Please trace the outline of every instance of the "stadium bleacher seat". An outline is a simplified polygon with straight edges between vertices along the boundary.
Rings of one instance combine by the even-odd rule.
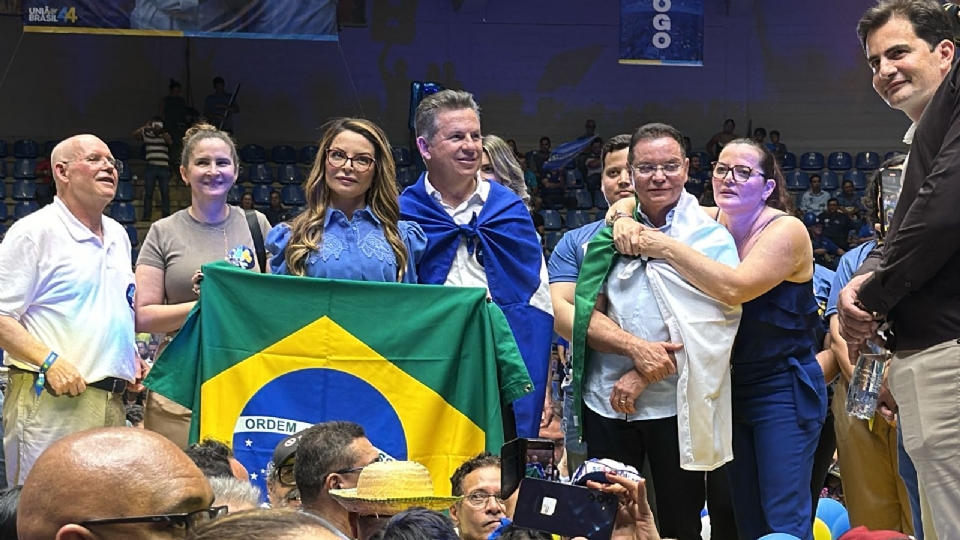
[[[7,157],[8,149],[7,144],[5,140],[0,139],[0,160],[4,159]]]
[[[0,180],[2,180],[6,178],[7,174],[6,162],[1,158],[0,159]]]
[[[881,163],[879,154],[877,152],[865,151],[857,154],[856,159],[856,168],[859,170],[875,170],[879,168]]]
[[[118,163],[123,163],[122,167],[122,171],[119,172],[118,177],[119,181],[124,182],[132,182],[133,178],[133,170],[127,161],[118,159]]]
[[[14,219],[17,220],[21,219],[40,209],[38,202],[31,200],[23,200],[21,201],[17,201],[14,206]]]
[[[593,201],[594,199],[594,207],[602,210],[606,210],[609,206],[603,193],[600,189],[594,193]]]
[[[227,203],[231,205],[239,205],[242,197],[245,192],[245,188],[241,185],[235,184],[229,191],[227,197]]]
[[[38,156],[38,146],[36,142],[32,140],[22,139],[24,140],[19,140],[14,143],[13,157],[17,159],[36,159]]]
[[[264,184],[253,185],[252,192],[253,201],[255,205],[268,205],[270,201],[270,194],[272,190],[272,186]]]
[[[129,202],[114,202],[111,206],[110,213],[110,217],[122,224],[136,224],[136,213],[134,205]]]
[[[828,169],[835,171],[847,171],[853,168],[852,157],[848,152],[837,151],[828,155]]]
[[[809,174],[804,171],[795,169],[786,174],[786,186],[789,191],[802,192],[809,189]]]
[[[821,177],[821,189],[825,191],[833,192],[839,189],[840,186],[839,177],[835,172],[828,170],[823,170],[818,173]]]
[[[853,182],[855,191],[862,191],[866,189],[867,182],[865,172],[858,170],[851,170],[844,173],[843,178],[844,181],[849,181]]]
[[[30,179],[19,179],[14,182],[11,196],[15,201],[31,200],[35,200],[36,190],[36,182]]]
[[[593,200],[590,194],[587,190],[581,189],[577,189],[570,192],[570,196],[576,199],[577,203],[577,209],[583,210],[593,208]]]
[[[565,184],[567,188],[581,188],[585,185],[580,171],[576,169],[564,171],[565,180]]]
[[[816,152],[807,152],[802,154],[799,163],[799,169],[806,171],[818,171],[824,169],[824,157],[822,153]]]
[[[544,219],[545,224],[544,225],[546,230],[551,231],[549,230],[559,231],[562,227],[562,220],[559,212],[555,210],[548,210],[541,210],[540,214]]]
[[[138,232],[135,226],[128,224],[123,226],[130,240],[132,248],[136,248],[139,244]]]
[[[585,210],[567,211],[566,224],[567,229],[574,229],[586,225],[592,221],[592,217],[588,211]]]
[[[397,181],[401,189],[414,185],[418,180],[418,176],[415,169],[412,167],[403,167],[397,169]]]
[[[788,172],[796,169],[797,165],[797,159],[795,154],[787,152],[781,161],[781,168],[784,172]]]
[[[124,141],[111,141],[106,144],[114,158],[125,162],[129,160],[129,146]]]
[[[288,210],[288,214],[291,219],[297,216],[302,213],[305,209],[302,205],[297,207],[289,207]]]
[[[552,252],[561,239],[564,234],[558,231],[546,232],[545,239],[545,246],[547,250]]]
[[[272,173],[272,168],[267,163],[258,163],[247,166],[248,175],[247,176],[247,181],[256,184],[270,184],[273,182]]]
[[[887,152],[884,157],[884,161],[887,161],[899,155],[903,156],[907,154],[906,153],[902,151],[893,150]]]
[[[57,140],[49,140],[44,143],[43,150],[43,155],[47,157],[51,157],[53,149],[62,141]]]
[[[0,242],[2,242],[3,238],[4,238],[7,231],[7,227],[4,224],[0,223]],[[3,350],[1,349],[0,349],[1,352]]]
[[[114,201],[130,202],[134,200],[134,190],[133,183],[128,181],[120,181],[117,186],[114,198]]]
[[[287,206],[303,206],[306,204],[305,195],[301,186],[295,185],[287,185],[282,188],[281,195],[282,203]]]
[[[5,203],[0,202],[0,222],[5,222],[9,218],[7,206]]]
[[[250,164],[259,164],[267,162],[266,150],[263,146],[256,144],[249,144],[242,147],[239,153],[240,158],[242,162]]]
[[[298,165],[294,164],[286,164],[278,166],[277,176],[278,181],[283,184],[300,184],[303,180],[301,171]]]
[[[292,146],[286,145],[275,145],[271,151],[271,159],[274,163],[283,165],[290,164],[295,164],[297,160],[297,155],[296,151]]]
[[[391,150],[396,166],[397,167],[408,167],[412,165],[411,153],[409,149],[404,147],[393,147]]]
[[[31,179],[35,178],[36,160],[31,158],[19,158],[14,165],[13,175],[15,179]]]
[[[313,145],[307,145],[300,148],[299,159],[300,163],[308,165],[312,165],[315,159],[318,152],[318,147]]]
[[[6,183],[2,181],[0,181],[0,205],[3,205],[3,201],[6,197]]]

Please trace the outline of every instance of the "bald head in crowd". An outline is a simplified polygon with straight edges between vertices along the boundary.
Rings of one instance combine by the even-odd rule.
[[[105,428],[79,432],[63,438],[52,445],[39,457],[24,483],[19,505],[17,527],[19,540],[34,540],[125,539],[129,540],[174,538],[179,530],[169,524],[132,523],[114,524],[80,524],[87,521],[154,515],[187,513],[212,507],[214,495],[207,481],[199,469],[181,449],[167,439],[150,431],[132,428]]]

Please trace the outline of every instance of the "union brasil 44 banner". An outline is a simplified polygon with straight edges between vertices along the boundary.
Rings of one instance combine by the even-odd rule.
[[[703,61],[703,25],[704,19],[703,0],[621,0],[620,43],[619,64],[640,64],[694,66],[701,66]]]

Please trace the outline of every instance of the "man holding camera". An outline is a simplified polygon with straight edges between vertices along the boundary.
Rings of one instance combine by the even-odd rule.
[[[151,222],[153,208],[152,203],[152,197],[155,186],[159,184],[161,199],[162,218],[170,215],[170,204],[169,187],[171,174],[169,159],[169,150],[172,143],[172,138],[164,129],[163,119],[156,115],[150,122],[134,131],[132,136],[136,139],[143,140],[145,148],[145,157],[147,164],[145,175],[145,188],[142,221]]]

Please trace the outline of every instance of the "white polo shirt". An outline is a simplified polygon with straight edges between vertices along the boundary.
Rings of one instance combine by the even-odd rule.
[[[17,319],[33,337],[75,365],[87,382],[95,382],[108,377],[116,377],[130,381],[134,381],[136,355],[133,302],[135,287],[129,238],[121,225],[109,217],[103,216],[103,241],[99,238],[70,212],[60,198],[56,197],[53,203],[19,221],[11,227],[0,247],[0,315]],[[5,351],[3,364],[37,372],[37,366],[21,361]]]

